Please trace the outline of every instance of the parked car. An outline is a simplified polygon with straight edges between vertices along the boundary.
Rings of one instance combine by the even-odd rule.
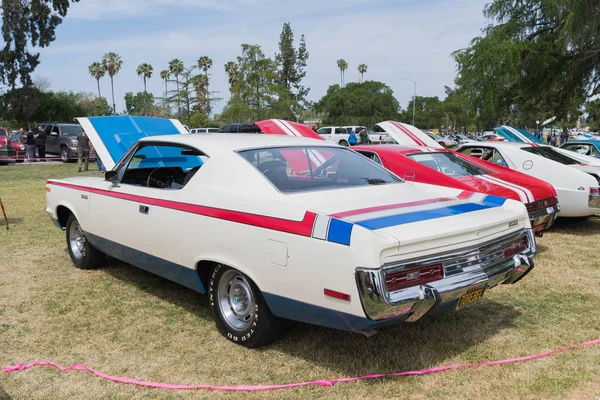
[[[221,132],[226,133],[260,133],[260,128],[255,124],[230,124],[221,129]]]
[[[26,153],[25,143],[24,145],[21,141],[21,134],[17,132],[11,134],[9,138],[9,145],[14,148],[15,152],[14,153],[14,157],[16,161],[23,161],[25,157]]]
[[[262,133],[269,134],[276,134],[305,137],[323,140],[318,134],[309,127],[307,125],[295,122],[278,119],[271,119],[269,120],[259,121],[255,123],[260,129]]]
[[[517,201],[455,189],[402,181],[397,176],[353,151],[321,140],[275,135],[172,135],[144,137],[125,150],[115,143],[124,129],[123,122],[110,133],[110,122],[89,119],[89,126],[101,128],[103,132],[89,132],[95,147],[120,161],[102,178],[90,177],[49,180],[46,185],[46,211],[57,226],[66,231],[67,250],[76,267],[86,269],[101,266],[105,253],[155,273],[201,293],[208,293],[210,307],[219,331],[232,342],[248,347],[264,346],[279,337],[288,319],[335,328],[372,334],[378,327],[419,320],[431,310],[459,309],[476,300],[500,283],[515,283],[531,271],[536,248],[525,205]],[[289,159],[306,160],[303,170],[291,168]],[[322,157],[318,164],[310,159],[311,152]]]
[[[221,129],[217,128],[193,128],[189,130],[191,134],[206,133],[218,133],[222,132]]]
[[[574,152],[579,154],[593,157],[600,158],[600,140],[577,140],[575,141],[570,141],[561,145],[560,148]]]
[[[346,128],[339,126],[341,127],[323,127],[317,130],[317,132],[323,139],[332,143],[338,144],[342,146],[349,146],[348,138],[349,134]],[[358,142],[360,140],[357,136]]]
[[[16,151],[10,144],[10,137],[8,131],[5,127],[0,127],[0,163],[5,164],[13,161],[14,156]]]
[[[67,123],[40,123],[44,128],[46,135],[46,153],[51,154],[60,155],[61,160],[64,162],[74,161],[77,157],[77,138],[82,132],[82,128],[79,124]]]
[[[358,132],[362,129],[366,130],[370,140],[370,144],[394,144],[394,140],[385,132],[377,132],[370,130],[363,126],[344,126],[348,134],[352,133],[356,134],[358,139]]]
[[[576,161],[567,157],[563,157],[557,152],[548,152],[548,146],[544,147],[527,143],[501,142],[480,142],[461,145],[456,151],[468,155],[528,174],[551,184],[556,190],[561,209],[558,217],[586,217],[600,213],[600,178],[598,169],[581,165]],[[588,169],[589,173],[581,169]]]
[[[534,231],[538,234],[547,229],[552,225],[560,210],[555,189],[548,183],[519,172],[508,169],[446,149],[436,149],[428,147],[387,145],[385,146],[355,146],[354,150],[376,162],[406,180],[473,191],[511,199],[523,202],[526,206],[529,213],[529,218]]]
[[[505,138],[495,133],[491,133],[493,134],[486,134],[482,136],[481,137],[482,140],[487,141],[505,141]]]

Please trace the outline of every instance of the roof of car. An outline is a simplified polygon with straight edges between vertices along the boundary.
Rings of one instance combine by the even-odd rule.
[[[403,153],[430,152],[450,152],[449,150],[441,148],[437,148],[422,146],[418,146],[396,145],[391,144],[387,145],[378,145],[356,146],[351,147],[353,150],[357,150],[378,152],[389,153],[396,152]]]
[[[460,147],[477,147],[488,146],[501,148],[502,147],[506,148],[523,147],[530,147],[534,145],[541,147],[544,147],[545,145],[534,144],[530,143],[517,142],[499,141],[484,141],[482,142],[474,142],[462,144]]]
[[[176,135],[154,136],[141,139],[140,142],[145,142],[147,141],[186,144],[197,148],[201,150],[214,152],[219,150],[230,151],[267,147],[292,146],[309,146],[332,147],[341,147],[332,143],[316,139],[302,137],[282,135],[250,134],[239,133],[235,134],[222,133],[208,134],[202,135]]]
[[[581,144],[592,143],[599,144],[600,146],[600,140],[598,139],[587,139],[583,140],[574,140],[568,141],[568,142],[563,144],[561,147],[565,145],[572,144]]]

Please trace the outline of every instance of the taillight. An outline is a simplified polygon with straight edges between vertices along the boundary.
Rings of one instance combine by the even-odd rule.
[[[529,203],[526,204],[527,210],[529,213],[550,207],[556,206],[558,203],[558,198],[556,197],[552,197],[546,199],[533,202]]]
[[[593,196],[600,196],[600,188],[590,188],[590,195]]]
[[[505,244],[502,246],[503,254],[504,258],[509,258],[525,250],[529,247],[527,237],[523,236]]]
[[[388,291],[391,292],[410,287],[419,285],[443,279],[444,275],[444,272],[442,264],[436,264],[432,265],[415,267],[410,267],[401,271],[391,273],[386,275],[385,280]]]
[[[600,208],[600,188],[595,188],[591,187],[589,191],[588,204],[589,207],[594,208]]]

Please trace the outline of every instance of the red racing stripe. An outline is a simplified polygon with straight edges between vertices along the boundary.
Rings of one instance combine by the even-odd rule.
[[[456,197],[459,199],[467,199],[473,195],[475,193],[471,191],[463,191],[463,192],[459,194],[460,195]]]
[[[434,199],[429,199],[411,202],[386,205],[379,206],[360,209],[355,210],[351,210],[329,215],[332,217],[341,218],[350,216],[392,209],[401,208],[441,202],[455,200],[455,198],[436,198]]]
[[[422,146],[426,146],[428,145],[406,128],[399,123],[395,121],[390,121],[392,124],[401,130],[413,140],[417,145]]]
[[[100,189],[52,181],[48,181],[46,185],[54,185],[87,192],[121,199],[190,213],[263,228],[303,236],[310,237],[312,233],[312,228],[317,214],[313,212],[306,212],[302,220],[298,221],[265,216],[237,211],[204,206],[140,196]]]

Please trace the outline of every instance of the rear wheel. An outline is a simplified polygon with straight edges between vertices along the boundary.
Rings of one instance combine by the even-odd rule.
[[[234,343],[250,348],[254,348],[268,345],[277,339],[285,327],[285,321],[273,315],[269,309],[258,287],[244,274],[234,269],[218,264],[211,273],[209,285],[209,296],[212,313],[216,324],[221,334]]]
[[[338,144],[342,146],[347,147],[349,146],[349,143],[345,140],[340,140]]]
[[[71,214],[67,220],[66,229],[66,237],[67,247],[71,258],[75,266],[80,269],[92,269],[100,267],[103,263],[106,255],[91,245],[85,236],[85,234],[76,218]]]

